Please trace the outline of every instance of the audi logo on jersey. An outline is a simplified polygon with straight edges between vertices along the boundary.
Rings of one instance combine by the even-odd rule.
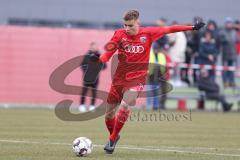
[[[124,48],[125,52],[130,53],[143,53],[145,49],[144,48],[142,45],[126,45]]]

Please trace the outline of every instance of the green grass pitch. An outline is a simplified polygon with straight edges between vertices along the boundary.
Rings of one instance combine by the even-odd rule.
[[[80,159],[93,160],[123,159],[136,160],[219,160],[240,160],[240,114],[236,112],[227,113],[217,112],[166,112],[163,114],[171,116],[169,118],[159,117],[158,112],[154,112],[134,111],[132,116],[127,123],[121,133],[121,138],[113,155],[106,155],[103,150],[103,146],[106,142],[108,135],[104,123],[104,118],[102,117],[93,120],[82,122],[68,122],[62,121],[56,117],[53,110],[35,109],[0,109],[0,160],[76,160]],[[95,145],[92,154],[87,157],[77,157],[72,153],[71,146],[72,141],[79,136],[85,136],[91,139]]]

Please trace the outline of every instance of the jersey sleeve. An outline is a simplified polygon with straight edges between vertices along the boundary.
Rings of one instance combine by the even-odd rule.
[[[148,32],[150,32],[152,39],[152,41],[155,41],[160,38],[166,34],[171,33],[183,31],[192,30],[193,28],[193,26],[185,25],[172,25],[174,26],[158,27],[147,27]]]
[[[108,61],[109,61],[110,57],[111,58],[118,48],[118,44],[120,39],[120,33],[117,31],[116,30],[113,36],[109,42],[104,46],[105,51],[102,55],[101,53],[100,60],[100,61],[104,63]]]

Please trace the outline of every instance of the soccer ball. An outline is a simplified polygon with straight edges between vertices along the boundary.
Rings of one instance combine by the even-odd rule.
[[[75,139],[72,144],[72,149],[76,156],[85,156],[89,155],[92,151],[93,147],[92,141],[89,139],[85,137],[79,137]]]

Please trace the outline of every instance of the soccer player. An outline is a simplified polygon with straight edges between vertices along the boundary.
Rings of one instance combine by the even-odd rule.
[[[136,10],[130,10],[126,12],[123,18],[123,22],[124,28],[116,30],[113,36],[110,41],[105,45],[106,52],[101,55],[99,59],[97,57],[93,57],[92,60],[95,61],[99,60],[104,63],[108,61],[112,57],[114,53],[118,50],[118,58],[119,62],[113,78],[109,94],[107,100],[108,105],[106,109],[105,118],[105,122],[109,132],[110,133],[109,140],[105,146],[104,149],[108,154],[112,154],[115,148],[115,146],[120,137],[119,134],[124,124],[128,118],[130,112],[129,108],[135,101],[142,90],[146,80],[148,65],[143,65],[149,63],[149,54],[152,43],[166,34],[171,33],[182,31],[193,30],[198,30],[205,25],[202,21],[192,26],[179,25],[160,27],[140,27],[139,12]],[[117,111],[118,105],[120,110]]]

